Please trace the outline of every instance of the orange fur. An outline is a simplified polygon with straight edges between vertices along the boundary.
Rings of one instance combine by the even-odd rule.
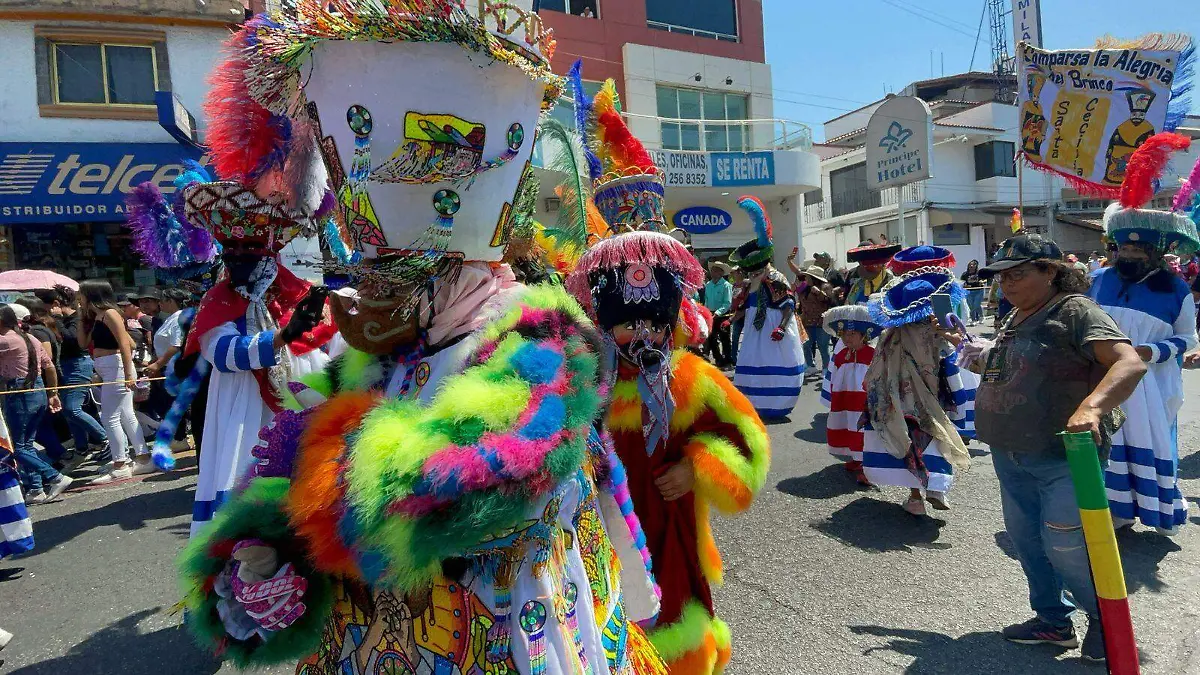
[[[708,453],[704,442],[696,441],[688,445],[685,452],[692,460],[697,482],[708,489],[704,491],[710,493],[717,491],[722,492],[720,508],[724,511],[743,511],[749,507],[754,495],[749,486],[733,472],[718,458]]]
[[[723,585],[723,562],[711,530],[708,503],[701,498],[694,501],[697,521],[697,540],[701,569],[709,583],[715,586]]]
[[[351,553],[342,546],[338,534],[340,510],[337,506],[342,494],[339,463],[346,451],[345,435],[359,425],[376,400],[376,396],[363,392],[348,392],[331,399],[315,410],[301,439],[294,470],[292,487],[289,491],[287,506],[290,521],[300,535],[307,540],[314,563],[324,572],[358,577],[358,570]]]
[[[669,663],[668,670],[671,675],[706,675],[713,673],[718,661],[718,647],[715,638],[711,632],[706,635],[702,644],[696,649]]]

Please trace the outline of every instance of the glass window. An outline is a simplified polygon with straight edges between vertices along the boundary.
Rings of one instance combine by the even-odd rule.
[[[677,117],[683,119],[704,119],[702,104],[701,92],[696,90],[684,89],[678,90],[679,108],[679,113]]]
[[[726,110],[726,102],[725,97],[722,93],[705,92],[703,95],[703,105],[704,119],[713,120],[722,120],[727,119]]]
[[[541,2],[535,2],[534,5],[538,10],[547,10],[568,13],[589,18],[594,18],[598,16],[598,0],[541,0]]]
[[[658,86],[656,90],[658,117],[678,118],[678,90],[670,87]]]
[[[878,207],[881,205],[879,192],[871,189],[867,186],[866,164],[862,163],[856,165],[832,171],[830,175],[831,199],[831,209],[834,217]]]
[[[568,85],[552,112],[551,117],[557,120],[569,129],[575,129],[574,97],[572,89]],[[583,81],[584,93],[590,98],[593,98],[602,86],[601,82]]]
[[[154,47],[104,44],[78,44],[56,43],[53,47],[53,62],[56,103],[81,104],[138,105],[152,106],[157,85]]]
[[[681,150],[681,136],[680,125],[676,123],[663,122],[661,126],[662,142],[664,149],[673,150]]]
[[[700,141],[700,129],[699,125],[693,124],[680,124],[681,134],[680,149],[697,151],[702,149]]]
[[[1005,141],[991,141],[974,147],[976,180],[982,180],[994,177],[1016,177],[1015,154],[1015,143]]]
[[[647,18],[651,27],[676,32],[688,32],[697,35],[719,39],[737,39],[737,16],[735,0],[646,0]]]
[[[743,125],[725,124],[724,120],[743,120],[747,118],[747,97],[743,95],[671,87],[659,85],[656,92],[658,116],[670,119],[694,119],[706,121],[703,125],[680,124],[666,121],[662,122],[663,148],[670,149],[721,151],[744,151],[748,144],[748,131]],[[674,140],[678,136],[679,147],[668,145],[668,139]]]

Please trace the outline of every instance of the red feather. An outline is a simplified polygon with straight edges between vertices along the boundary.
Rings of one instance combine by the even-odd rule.
[[[641,142],[630,132],[619,113],[609,110],[599,116],[598,121],[604,128],[604,143],[609,146],[611,155],[616,168],[622,171],[633,168],[645,173],[652,174],[658,174],[657,167]]]
[[[1192,141],[1189,137],[1173,133],[1160,133],[1150,137],[1130,156],[1120,194],[1120,204],[1126,208],[1139,208],[1149,202],[1154,192],[1153,181],[1160,176],[1172,152],[1187,149]]]
[[[227,58],[220,62],[211,74],[209,82],[211,89],[203,107],[209,121],[206,137],[215,170],[220,179],[253,182],[263,159],[277,149],[282,141],[277,126],[271,124],[272,113],[251,97],[246,79],[248,64],[244,56],[247,48],[247,29],[243,28],[232,35],[225,45]]]

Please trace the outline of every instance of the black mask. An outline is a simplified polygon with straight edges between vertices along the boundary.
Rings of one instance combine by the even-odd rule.
[[[222,259],[232,286],[239,287],[247,284],[251,275],[264,256],[249,254],[225,254]]]
[[[1118,273],[1121,278],[1128,281],[1139,281],[1151,271],[1152,267],[1148,260],[1140,259],[1126,259],[1118,258],[1115,265]]]

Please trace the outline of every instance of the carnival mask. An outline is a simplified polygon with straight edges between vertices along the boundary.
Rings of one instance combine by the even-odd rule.
[[[639,319],[612,327],[612,334],[620,355],[643,370],[653,370],[668,359],[671,348],[670,341],[672,326],[666,323],[643,319]]]
[[[362,283],[358,289],[343,288],[331,296],[330,307],[339,330],[348,344],[358,350],[369,354],[384,355],[392,354],[397,348],[416,341],[419,331],[419,312],[415,311],[411,289],[378,283]]]

